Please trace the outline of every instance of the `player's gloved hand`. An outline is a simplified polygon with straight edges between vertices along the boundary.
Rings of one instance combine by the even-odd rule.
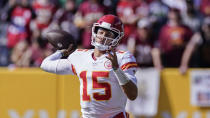
[[[110,60],[112,64],[112,68],[115,70],[116,70],[120,67],[119,66],[117,58],[116,51],[112,48],[111,47],[111,51],[107,51],[108,54],[109,55],[105,57]],[[111,54],[112,51],[113,54]]]
[[[76,48],[74,44],[70,44],[68,48],[67,49],[63,49],[61,50],[62,56],[63,57],[67,57],[76,50]]]

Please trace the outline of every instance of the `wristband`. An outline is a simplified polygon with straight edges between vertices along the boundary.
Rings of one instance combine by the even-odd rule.
[[[113,70],[115,75],[117,78],[120,85],[124,85],[129,82],[129,80],[123,71],[119,68],[117,69],[115,69]]]

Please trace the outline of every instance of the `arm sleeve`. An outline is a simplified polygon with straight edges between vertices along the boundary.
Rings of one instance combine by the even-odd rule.
[[[72,70],[72,65],[68,59],[61,59],[62,55],[60,51],[58,51],[53,54],[44,59],[40,67],[43,70],[47,72],[58,74],[74,74]]]

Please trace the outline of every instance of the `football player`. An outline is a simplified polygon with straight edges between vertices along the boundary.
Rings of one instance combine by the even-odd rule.
[[[118,17],[113,15],[105,15],[98,20],[97,23],[94,23],[92,29],[92,39],[91,44],[96,48],[92,49],[77,49],[74,51],[71,50],[72,45],[70,45],[68,49],[60,50],[57,51],[53,54],[44,59],[40,67],[45,71],[52,73],[61,74],[73,74],[77,75],[80,81],[80,102],[81,106],[82,118],[128,118],[128,115],[125,111],[125,107],[127,99],[134,100],[137,96],[137,90],[135,72],[137,66],[136,61],[133,55],[129,52],[117,51],[115,49],[124,35],[123,27],[122,23]],[[68,55],[68,59],[61,59],[62,57]]]

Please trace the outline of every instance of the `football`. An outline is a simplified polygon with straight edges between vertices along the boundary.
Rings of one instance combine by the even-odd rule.
[[[58,50],[67,49],[71,43],[72,45],[73,43],[73,48],[75,48],[76,50],[77,44],[76,46],[76,42],[73,36],[69,33],[65,31],[61,30],[51,30],[49,31],[45,34],[44,38],[46,38],[51,45]]]

